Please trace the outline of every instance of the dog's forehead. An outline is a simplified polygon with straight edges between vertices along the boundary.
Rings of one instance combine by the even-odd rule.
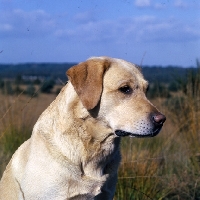
[[[116,66],[119,68],[120,68],[132,74],[136,74],[143,77],[142,73],[140,72],[139,67],[135,64],[131,63],[121,59],[113,59],[111,65]]]
[[[113,83],[116,82],[120,81],[120,82],[132,80],[135,82],[139,82],[142,84],[143,84],[147,85],[148,83],[144,78],[142,73],[137,65],[126,61],[121,59],[116,58],[112,58],[104,56],[100,57],[92,57],[89,59],[87,60],[94,60],[96,61],[101,60],[106,60],[110,62],[110,66],[108,70],[105,75],[106,79],[108,79],[109,83],[111,80]]]
[[[139,81],[142,84],[146,84],[147,82],[144,78],[140,70],[137,65],[131,63],[120,59],[112,59],[111,61],[111,65],[109,69],[110,72],[108,73],[113,76],[114,76],[114,80],[117,81],[127,81],[131,80],[138,83]]]
[[[112,58],[104,56],[100,57],[92,57],[87,60],[96,60],[94,61],[103,60],[107,60],[111,63],[111,67],[114,67],[128,72],[132,74],[137,74],[137,75],[142,77],[143,79],[143,76],[137,65],[126,61],[121,59],[116,58]]]

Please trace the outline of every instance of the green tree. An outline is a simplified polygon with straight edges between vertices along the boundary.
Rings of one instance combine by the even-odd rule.
[[[37,85],[40,85],[41,83],[41,81],[38,77],[36,80],[35,79],[33,83]]]
[[[0,79],[0,89],[4,88],[4,81]]]
[[[18,84],[22,84],[23,80],[21,75],[17,75],[15,79],[15,84],[20,85]]]
[[[35,92],[36,90],[33,84],[29,84],[27,87],[26,92],[27,95],[32,96],[36,96]]]
[[[180,84],[178,82],[174,81],[170,83],[168,87],[169,91],[176,92],[179,90],[180,90]]]
[[[151,99],[158,97],[166,98],[170,97],[170,94],[167,87],[163,84],[161,83],[156,83],[158,82],[154,83],[153,85],[150,85],[149,90],[147,93],[148,98],[152,98]]]
[[[14,92],[10,81],[6,81],[4,82],[3,93],[5,94],[12,95]]]
[[[23,91],[20,87],[19,84],[17,84],[14,89],[14,93],[18,95],[19,94]]]
[[[41,87],[41,92],[46,93],[51,93],[52,90],[55,84],[55,81],[53,79],[49,79],[45,81]]]

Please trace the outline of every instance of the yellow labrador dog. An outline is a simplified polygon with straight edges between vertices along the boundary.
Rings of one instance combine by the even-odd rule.
[[[92,199],[109,200],[113,199],[117,178],[117,172],[120,161],[120,140],[122,136],[139,137],[152,137],[158,134],[162,127],[166,117],[158,111],[146,98],[145,93],[148,85],[137,66],[123,60],[119,59],[104,57],[94,57],[71,68],[67,72],[69,82],[62,90],[55,100],[43,113],[35,124],[31,138],[19,147],[13,156],[4,173],[0,183],[0,200],[85,200]]]

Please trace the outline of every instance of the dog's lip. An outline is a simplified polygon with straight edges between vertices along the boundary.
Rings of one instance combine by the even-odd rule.
[[[138,134],[125,131],[121,130],[117,130],[115,131],[115,135],[117,135],[119,137],[127,137],[125,136],[134,137],[140,138],[147,137],[153,137],[157,135],[160,131],[162,127],[162,126],[158,128],[151,132],[152,133],[146,134]]]

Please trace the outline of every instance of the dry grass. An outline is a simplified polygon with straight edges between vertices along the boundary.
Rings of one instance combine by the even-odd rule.
[[[31,136],[32,129],[37,120],[39,116],[48,105],[55,99],[55,95],[48,94],[41,94],[36,98],[29,97],[21,94],[21,95],[16,96],[4,95],[0,94],[0,151],[0,177],[12,155],[19,146],[21,144]]]

